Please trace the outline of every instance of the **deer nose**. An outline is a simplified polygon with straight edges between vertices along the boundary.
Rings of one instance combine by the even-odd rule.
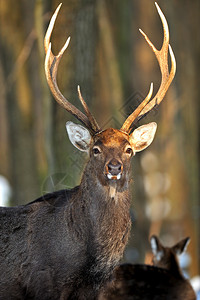
[[[113,177],[118,176],[116,179],[120,178],[121,176],[119,178],[119,173],[120,175],[122,172],[123,167],[122,163],[121,163],[117,160],[114,159],[112,160],[106,165],[106,169],[108,178],[112,176]]]

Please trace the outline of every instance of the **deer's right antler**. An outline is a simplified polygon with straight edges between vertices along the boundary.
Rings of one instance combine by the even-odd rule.
[[[48,84],[54,97],[58,103],[62,106],[69,112],[72,114],[87,127],[92,134],[94,134],[100,131],[100,128],[95,119],[89,110],[89,109],[81,94],[79,85],[78,90],[79,98],[82,104],[85,111],[86,115],[79,110],[64,97],[60,91],[57,84],[56,78],[58,67],[60,61],[64,52],[69,45],[70,37],[69,37],[57,56],[54,56],[51,50],[51,44],[50,40],[55,21],[59,11],[62,4],[60,4],[57,8],[52,17],[49,24],[44,40],[44,46],[46,54],[45,63],[45,71]]]

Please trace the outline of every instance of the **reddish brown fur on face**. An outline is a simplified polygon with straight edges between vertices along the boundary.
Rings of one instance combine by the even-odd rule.
[[[98,178],[102,185],[109,185],[111,181],[115,181],[120,189],[126,187],[124,186],[128,181],[130,166],[130,159],[133,154],[126,154],[125,151],[127,145],[130,145],[129,140],[129,135],[118,130],[113,128],[109,128],[95,135],[93,144],[91,149],[91,153],[90,164],[92,168],[91,172],[95,172],[95,176]],[[120,180],[117,180],[117,174],[111,178],[114,179],[110,181],[107,176],[109,172],[108,171],[108,164],[120,165]],[[97,146],[101,153],[95,156],[93,155],[92,150]]]
[[[96,135],[94,139],[94,143],[98,142],[97,141],[102,143],[104,146],[109,147],[113,147],[117,148],[122,146],[120,145],[126,145],[124,144],[129,143],[129,135],[119,130],[111,128],[109,128],[105,130]]]

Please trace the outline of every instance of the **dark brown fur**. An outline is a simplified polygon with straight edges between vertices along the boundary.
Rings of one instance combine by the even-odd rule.
[[[122,149],[128,142],[127,135],[115,130],[109,130],[110,135],[114,142],[114,135],[120,134],[119,142],[115,148],[113,143],[105,145],[97,136],[93,144],[101,142],[104,153],[101,157],[95,158],[91,150],[89,161],[83,174],[80,186],[70,190],[64,190],[45,195],[37,200],[26,205],[12,208],[0,208],[0,300],[33,299],[51,300],[62,299],[95,299],[99,288],[108,280],[123,254],[124,249],[128,239],[130,227],[129,209],[130,205],[129,185],[130,157],[124,154]],[[123,174],[121,179],[116,182],[113,180],[109,181],[104,173],[105,164],[114,158],[123,162]],[[113,184],[115,190],[114,197],[110,197],[110,187]]]

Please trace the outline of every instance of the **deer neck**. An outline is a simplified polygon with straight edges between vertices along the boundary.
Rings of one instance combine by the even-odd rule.
[[[104,185],[102,183],[94,173],[90,172],[90,165],[87,165],[81,181],[80,190],[87,204],[87,210],[89,214],[89,219],[91,223],[91,233],[94,239],[94,245],[97,256],[102,263],[102,268],[109,265],[112,266],[118,263],[122,256],[126,243],[127,243],[131,224],[129,212],[130,206],[129,179],[122,185],[114,182]]]
[[[92,166],[89,162],[86,166],[85,170],[84,170],[80,186],[80,189],[83,190],[86,195],[87,193],[87,199],[91,199],[91,201],[96,200],[101,202],[104,201],[114,200],[113,203],[115,203],[119,200],[123,201],[125,195],[129,194],[130,176],[130,170],[124,176],[122,180],[110,180],[101,178],[98,173],[98,170],[94,169],[93,164]]]
[[[125,229],[130,220],[129,214],[130,206],[130,200],[129,181],[128,177],[124,184],[113,180],[106,184],[102,184],[101,180],[91,172],[88,172],[88,168],[91,166],[86,166],[86,170],[83,174],[82,180],[80,186],[80,190],[82,197],[86,202],[87,207],[90,215],[90,219],[95,225],[95,227],[101,231],[101,228],[105,226],[105,227],[109,228],[114,231],[115,231],[114,225],[118,224],[124,229],[121,230],[127,230]]]

